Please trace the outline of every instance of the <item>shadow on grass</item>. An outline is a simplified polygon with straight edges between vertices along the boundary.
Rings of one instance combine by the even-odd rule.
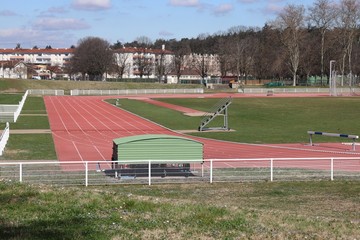
[[[0,239],[99,239],[106,238],[105,234],[95,229],[96,224],[89,220],[79,217],[74,217],[72,218],[61,219],[51,220],[37,220],[31,221],[27,224],[23,224],[16,226],[10,226],[9,223],[4,223],[4,221],[0,220],[1,224],[0,229]]]

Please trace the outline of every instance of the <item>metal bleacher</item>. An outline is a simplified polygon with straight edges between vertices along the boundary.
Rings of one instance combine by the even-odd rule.
[[[227,98],[221,99],[218,103],[214,105],[210,111],[204,114],[199,127],[198,128],[199,131],[216,130],[228,130],[230,129],[228,125],[228,107],[232,102],[231,96]],[[210,122],[220,115],[224,117],[224,122],[223,126],[217,127],[207,127]]]

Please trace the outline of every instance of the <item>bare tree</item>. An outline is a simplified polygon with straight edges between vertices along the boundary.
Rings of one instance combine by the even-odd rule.
[[[14,64],[13,69],[14,73],[16,74],[18,78],[23,79],[21,78],[27,77],[27,68],[23,62],[19,62],[19,63]]]
[[[156,72],[159,82],[162,82],[166,80],[167,76],[173,69],[174,64],[173,63],[173,58],[170,51],[165,50],[165,46],[163,45],[161,50],[157,51],[155,63],[155,68]]]
[[[143,48],[147,48],[151,47],[151,46],[153,43],[151,39],[149,37],[145,36],[140,36],[136,38],[135,41],[136,43],[137,41],[138,46]]]
[[[110,45],[107,41],[97,37],[85,37],[87,38],[80,39],[78,45],[75,49],[73,55],[71,59],[71,73],[81,73],[84,79],[85,75],[88,75],[89,80],[102,80],[104,75],[110,68],[113,64],[114,60],[112,50],[110,49]]]
[[[147,48],[140,48],[134,57],[134,63],[137,75],[141,78],[145,75],[149,76],[148,77],[152,74],[153,70],[153,66],[154,62],[153,56],[152,56]]]
[[[308,17],[311,24],[312,24],[319,29],[321,38],[321,62],[320,60],[321,68],[321,81],[324,75],[324,56],[326,51],[325,46],[325,37],[327,32],[333,27],[335,18],[337,13],[335,6],[335,4],[330,0],[317,0],[313,5],[312,7],[309,7],[309,15]]]
[[[279,31],[280,30],[272,28],[269,24],[265,24],[265,25],[258,35],[258,42],[257,51],[255,57],[255,71],[259,79],[270,79],[278,77],[280,72],[282,72],[281,68],[283,68],[282,59],[283,58],[282,54],[277,54],[283,52],[284,45],[281,43]],[[276,71],[276,69],[280,71]]]
[[[177,78],[177,82],[180,83],[180,79],[182,72],[182,70],[187,66],[186,57],[191,52],[190,47],[188,41],[184,40],[181,40],[177,45],[176,43],[174,47],[173,45],[174,59],[174,61],[173,61],[176,74]]]
[[[249,36],[244,37],[246,38],[241,39],[238,43],[239,48],[240,52],[239,58],[240,60],[240,64],[239,69],[242,76],[245,77],[245,83],[248,76],[249,75],[250,75],[254,65],[254,51],[256,51],[257,50],[258,40]]]
[[[194,52],[191,56],[191,65],[192,67],[203,80],[205,85],[205,79],[207,78],[209,70],[210,70],[210,62],[211,56],[207,54],[202,53],[198,54],[194,54]]]
[[[279,15],[275,23],[275,24],[281,31],[281,36],[283,43],[286,47],[290,62],[290,69],[292,73],[293,77],[293,86],[296,86],[297,80],[297,74],[299,66],[300,58],[300,50],[301,38],[300,29],[304,27],[305,10],[303,5],[287,5]]]
[[[339,12],[337,20],[337,25],[341,30],[340,39],[340,43],[342,47],[342,54],[341,65],[342,77],[341,84],[343,87],[344,83],[345,67],[346,57],[348,57],[348,68],[350,79],[349,85],[352,86],[352,61],[351,63],[352,56],[353,44],[357,26],[359,21],[359,2],[356,0],[342,0],[340,3]]]
[[[218,60],[220,68],[220,71],[221,77],[224,77],[228,75],[228,73],[230,73],[232,69],[231,64],[232,66],[232,60],[231,62],[232,57],[230,57],[232,53],[232,44],[230,40],[231,39],[225,39],[224,37],[220,37],[217,42],[216,47],[217,60]]]
[[[114,64],[113,71],[118,77],[118,78],[122,79],[126,71],[128,71],[130,67],[130,62],[129,64],[130,58],[130,54],[125,52],[121,50],[116,51],[114,55]]]

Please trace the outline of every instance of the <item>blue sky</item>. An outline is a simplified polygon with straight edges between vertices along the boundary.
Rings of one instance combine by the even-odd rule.
[[[0,48],[14,48],[18,42],[24,48],[30,48],[36,45],[41,48],[49,45],[60,48],[76,45],[79,39],[89,36],[101,37],[112,43],[119,42],[130,42],[140,36],[146,36],[154,41],[159,38],[170,39],[192,38],[204,33],[213,34],[237,26],[255,26],[262,27],[267,21],[274,20],[280,10],[288,4],[302,4],[306,7],[313,5],[313,0],[297,1],[293,0],[167,0],[41,0],[2,0],[0,11]]]

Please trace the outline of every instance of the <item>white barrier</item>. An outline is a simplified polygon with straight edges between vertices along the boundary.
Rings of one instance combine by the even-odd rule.
[[[1,157],[3,153],[5,148],[10,135],[9,133],[10,129],[9,127],[9,123],[7,121],[6,126],[0,137],[0,155]]]
[[[204,93],[204,90],[201,88],[194,88],[192,89],[133,89],[111,90],[81,90],[77,89],[73,90],[70,91],[70,95],[74,96],[85,95],[130,95],[151,94],[177,94],[198,93]]]
[[[22,98],[22,99],[19,103],[19,105],[17,109],[14,113],[14,122],[16,122],[21,112],[24,105],[29,92],[27,91],[26,91]]]
[[[150,185],[158,183],[196,183],[264,181],[288,181],[311,180],[332,180],[337,179],[356,180],[360,180],[360,172],[359,157],[337,158],[272,158],[250,159],[206,159],[203,164],[197,163],[190,163],[190,171],[185,173],[183,171],[160,174],[156,173],[156,168],[151,166],[155,162],[160,163],[160,161],[147,160],[139,161],[143,167],[141,176],[137,176],[122,174],[111,168],[111,161],[86,161],[62,162],[54,161],[32,162],[0,162],[0,167],[1,177],[3,180],[23,182],[33,184],[74,185],[82,185],[86,186],[93,185],[130,184],[145,184]],[[166,163],[171,163],[171,161],[166,161]]]
[[[246,87],[243,89],[238,89],[239,94],[240,93],[258,93],[258,94],[262,93],[266,94],[270,91],[273,93],[330,93],[330,89],[328,88],[246,88]],[[338,88],[338,93],[350,94],[351,93],[360,93],[360,88],[351,88],[353,89],[347,88]]]
[[[336,137],[349,138],[353,140],[352,147],[352,151],[355,151],[356,146],[355,141],[360,137],[357,135],[342,134],[334,133],[321,132],[311,131],[306,132],[309,134],[310,141],[310,145],[313,146],[312,135],[319,135],[323,136]]]
[[[61,96],[65,95],[65,91],[64,90],[50,89],[30,89],[28,90],[30,95],[48,95]]]
[[[28,91],[26,91],[18,105],[0,105],[0,122],[16,122],[22,110],[24,104],[28,95]]]

